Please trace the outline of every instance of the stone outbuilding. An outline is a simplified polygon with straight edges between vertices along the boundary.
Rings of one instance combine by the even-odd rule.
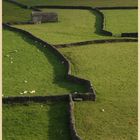
[[[36,23],[40,23],[53,22],[58,22],[58,17],[57,13],[51,12],[50,13],[44,12],[33,11],[31,15],[32,22]]]

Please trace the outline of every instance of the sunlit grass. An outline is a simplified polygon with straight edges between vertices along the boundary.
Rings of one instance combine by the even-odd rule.
[[[111,32],[115,35],[120,35],[122,33],[129,33],[138,32],[138,11],[136,10],[102,10],[103,13],[105,17],[105,25],[104,29]]]
[[[96,90],[97,98],[95,102],[85,102],[75,103],[75,110],[76,128],[80,136],[85,140],[94,140],[92,139],[100,140],[104,139],[105,140],[137,140],[137,71],[137,43],[109,43],[107,44],[97,44],[78,47],[64,48],[59,50],[71,61],[72,67],[72,73],[77,76],[91,80],[91,81],[94,86]],[[101,110],[104,109],[104,111]]]
[[[56,55],[53,54],[47,47],[45,48],[41,45],[18,33],[15,33],[7,30],[3,30],[3,92],[4,96],[25,95],[47,95],[66,94],[77,91],[81,92],[85,92],[87,90],[81,85],[80,85],[70,82],[66,79],[66,68]]]

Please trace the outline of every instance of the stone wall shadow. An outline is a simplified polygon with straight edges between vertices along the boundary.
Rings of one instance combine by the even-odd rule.
[[[68,102],[52,102],[54,103],[50,103],[50,105],[48,114],[49,118],[48,133],[48,137],[49,139],[47,140],[71,140],[70,130],[69,125],[69,121],[68,106]]]
[[[18,32],[14,32],[17,34],[20,36],[21,36],[22,39],[30,44],[35,46],[38,50],[44,53],[44,54],[48,59],[49,63],[53,66],[54,77],[53,81],[55,85],[56,84],[61,87],[69,90],[70,92],[68,93],[80,92],[84,93],[88,91],[87,90],[86,86],[76,83],[70,82],[70,81],[66,79],[66,75],[67,73],[65,65],[60,61],[59,57],[54,54],[53,53],[48,47],[43,47],[43,45],[38,43],[35,41],[27,37],[23,34]],[[8,30],[10,29],[6,29],[4,30]],[[64,94],[63,92],[62,94]],[[66,92],[65,94],[67,94]]]

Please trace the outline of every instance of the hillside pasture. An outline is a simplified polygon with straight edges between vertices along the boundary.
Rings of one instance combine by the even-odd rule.
[[[76,91],[81,92],[86,92],[86,88],[79,84],[72,83],[67,80],[66,79],[66,68],[56,55],[53,54],[48,48],[43,46],[35,41],[32,40],[18,33],[12,32],[8,30],[3,30],[3,95],[6,96],[25,96],[30,95],[28,96],[45,95],[56,95],[72,93]],[[35,94],[34,92],[32,93],[35,89]]]
[[[94,140],[92,139],[101,140],[101,139],[108,140],[136,140],[137,138],[137,92],[138,94],[137,87],[137,55],[137,43],[108,43],[104,44],[98,44],[67,48],[60,49],[63,54],[69,59],[72,65],[72,73],[80,77],[90,80],[95,88],[96,92],[96,102],[75,102],[75,110],[76,128],[80,136],[85,140]]]

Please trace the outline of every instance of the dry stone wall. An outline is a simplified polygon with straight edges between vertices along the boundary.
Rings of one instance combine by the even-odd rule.
[[[91,44],[106,43],[110,43],[125,42],[137,42],[138,40],[139,39],[135,39],[129,38],[131,39],[125,38],[127,39],[108,39],[96,40],[92,40],[80,42],[71,43],[67,44],[63,44],[53,45],[58,48],[72,47],[75,46],[73,47],[79,46],[83,46]]]
[[[72,99],[72,97],[73,96],[69,95],[69,105],[68,109],[69,113],[69,123],[70,131],[72,139],[73,140],[82,140],[78,134],[77,133],[75,125],[74,111],[74,103]]]
[[[132,37],[137,38],[138,37],[138,33],[123,33],[122,32],[121,37]]]

